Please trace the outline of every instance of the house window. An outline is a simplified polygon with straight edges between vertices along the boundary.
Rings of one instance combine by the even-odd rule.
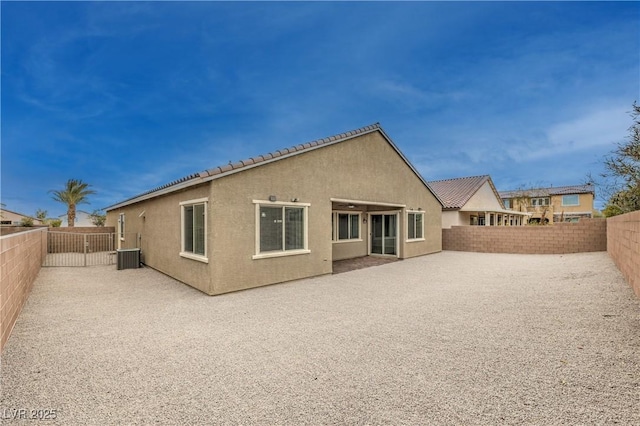
[[[505,208],[510,209],[511,207],[510,199],[505,199],[501,200],[503,201]]]
[[[570,195],[563,195],[562,198],[562,205],[565,206],[578,206],[580,205],[579,200],[579,195],[577,194],[574,194]]]
[[[208,262],[207,256],[206,237],[206,217],[208,198],[186,201],[180,203],[181,209],[182,232],[181,233],[181,256],[201,261]]]
[[[424,240],[424,212],[408,212],[408,217],[407,221],[408,229],[407,240]]]
[[[119,214],[118,225],[118,230],[119,238],[124,241],[125,235],[125,216],[124,212]]]
[[[308,233],[307,224],[307,214],[308,204],[297,203],[293,204],[263,201],[255,201],[257,214],[256,225],[256,254],[253,259],[309,253],[307,238]]]
[[[531,201],[531,205],[535,207],[536,206],[549,206],[549,198],[547,197],[540,197],[538,198],[532,198]]]
[[[360,240],[360,223],[361,213],[356,214],[350,213],[332,212],[332,224],[333,228],[332,235],[334,241],[345,241]]]

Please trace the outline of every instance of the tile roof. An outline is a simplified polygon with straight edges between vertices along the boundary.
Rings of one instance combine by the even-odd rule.
[[[290,148],[285,148],[265,155],[261,155],[226,165],[206,170],[197,174],[200,177],[212,176],[258,164],[263,162],[303,151],[309,150],[312,148],[337,142],[348,139],[355,136],[373,131],[381,128],[379,122],[374,124],[336,135],[297,145]]]
[[[486,175],[478,176],[466,177],[427,182],[428,184],[437,194],[443,203],[444,209],[461,209],[469,200],[480,188],[485,182],[490,181],[490,176]]]
[[[555,195],[583,194],[592,193],[595,195],[595,190],[593,185],[589,184],[583,185],[576,185],[556,187],[540,188],[527,189],[504,191],[499,192],[501,198],[513,198],[525,194],[530,197],[543,197]]]
[[[288,157],[294,155],[348,140],[354,137],[377,131],[381,133],[414,172],[434,195],[438,197],[421,176],[382,129],[378,122],[364,127],[335,135],[275,151],[267,154],[261,155],[225,165],[216,167],[192,174],[155,188],[108,207],[104,210],[109,210],[159,195],[220,177]]]

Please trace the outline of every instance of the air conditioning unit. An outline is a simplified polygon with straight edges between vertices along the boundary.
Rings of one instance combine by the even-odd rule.
[[[121,249],[117,250],[117,270],[128,269],[135,269],[140,267],[140,248],[134,249]]]

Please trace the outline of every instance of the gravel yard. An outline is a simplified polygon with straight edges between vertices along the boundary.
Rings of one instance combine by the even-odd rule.
[[[31,422],[10,417],[55,416],[45,424],[395,424],[640,424],[640,303],[605,252],[562,255],[520,255],[446,252],[373,267],[214,297],[210,297],[150,269],[116,271],[115,267],[43,268],[2,356],[0,411],[3,424]]]

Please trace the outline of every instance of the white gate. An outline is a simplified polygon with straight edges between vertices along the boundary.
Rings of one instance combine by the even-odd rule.
[[[57,232],[49,230],[47,240],[47,255],[43,266],[85,266],[110,265],[116,263],[116,252],[114,247],[115,233],[79,233]]]

